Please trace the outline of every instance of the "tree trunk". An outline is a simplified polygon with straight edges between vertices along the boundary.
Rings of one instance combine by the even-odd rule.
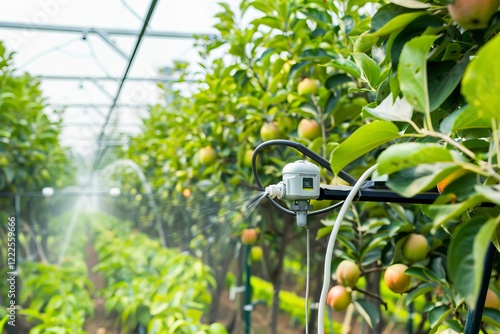
[[[276,267],[271,272],[271,281],[273,285],[273,291],[274,289],[269,325],[269,334],[277,334],[278,321],[279,311],[279,305],[280,301],[279,296],[281,289],[282,285],[282,281],[283,267],[286,247],[289,242],[287,236],[289,233],[292,226],[294,226],[294,217],[290,216],[284,217],[284,224],[283,231],[280,244],[278,250]]]
[[[366,290],[376,295],[380,296],[380,287],[381,271],[374,271],[367,276]],[[370,334],[375,334],[382,333],[384,328],[384,324],[382,316],[380,317],[380,321],[374,328],[369,331]],[[367,296],[367,300],[374,305],[380,316],[381,314],[381,305],[380,301],[372,297]]]
[[[220,304],[220,300],[223,292],[225,288],[225,280],[232,258],[228,257],[224,257],[220,264],[215,276],[217,284],[216,288],[212,294],[212,300],[208,316],[208,322],[211,323],[216,322],[217,318],[218,311]]]
[[[322,266],[318,264],[315,273],[314,277],[316,277],[317,281],[314,291],[313,296],[313,302],[319,301],[319,300],[321,296],[323,281],[323,268]],[[306,324],[308,327],[308,333],[312,333],[316,332],[316,325],[318,313],[318,309],[314,309],[310,308],[310,314],[308,324]]]

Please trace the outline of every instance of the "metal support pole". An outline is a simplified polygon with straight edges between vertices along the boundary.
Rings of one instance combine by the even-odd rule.
[[[407,333],[409,334],[413,334],[413,329],[414,311],[414,306],[413,302],[409,304],[408,310],[409,314],[407,326]]]
[[[251,267],[249,263],[250,257],[251,245],[245,245],[244,248],[244,256],[243,254],[245,277],[245,290],[243,300],[243,310],[244,332],[246,334],[251,334],[251,314],[253,307],[251,299],[252,299],[252,291],[250,279],[251,277]]]
[[[14,241],[15,245],[14,258],[14,262],[13,267],[9,267],[9,272],[14,274],[11,276],[14,280],[14,284],[15,290],[13,298],[17,313],[18,299],[18,295],[19,291],[18,286],[18,278],[17,269],[18,263],[19,241],[18,234],[20,231],[20,204],[21,198],[19,193],[16,193],[13,199],[14,209],[15,228],[14,233]],[[7,329],[9,334],[16,334],[16,327],[14,326],[7,325]]]
[[[493,264],[497,251],[495,246],[491,242],[487,249],[486,255],[484,259],[483,268],[483,272],[481,284],[479,294],[474,309],[469,308],[468,310],[464,332],[466,334],[478,334],[480,330],[481,321],[487,292],[490,278],[492,272]]]
[[[128,55],[116,45],[116,43],[110,39],[106,31],[104,31],[100,29],[95,29],[96,34],[100,37],[120,55],[125,59],[127,60],[128,59]]]

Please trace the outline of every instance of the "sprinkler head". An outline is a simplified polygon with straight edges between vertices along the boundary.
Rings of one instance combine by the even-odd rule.
[[[295,200],[295,202],[290,208],[296,213],[297,223],[298,227],[305,227],[307,224],[307,212],[313,208],[309,203],[309,200],[318,198],[320,194],[320,189],[319,185],[320,175],[319,167],[314,164],[304,160],[301,160],[288,164],[283,168],[282,181],[277,184],[269,186],[265,188],[265,193],[272,198]]]

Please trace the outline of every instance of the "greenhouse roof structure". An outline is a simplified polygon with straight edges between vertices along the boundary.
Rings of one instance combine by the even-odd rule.
[[[205,35],[215,39],[214,16],[219,9],[216,0],[159,1],[121,0],[102,1],[30,0],[19,2],[12,0],[2,0],[0,15],[0,38],[8,52],[14,52],[14,66],[19,74],[25,72],[40,78],[42,90],[49,108],[55,110],[65,109],[63,116],[63,130],[61,142],[81,154],[93,154],[101,150],[104,138],[111,132],[134,134],[140,130],[141,119],[149,104],[162,103],[157,83],[168,83],[176,75],[170,71],[175,60],[195,64],[200,59],[194,47],[195,37]]]

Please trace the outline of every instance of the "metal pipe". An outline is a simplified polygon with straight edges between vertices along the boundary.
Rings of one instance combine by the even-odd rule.
[[[15,22],[0,21],[0,28],[17,29],[23,29],[70,33],[93,34],[97,34],[104,33],[108,35],[127,36],[138,36],[137,31],[128,29],[108,28],[97,28],[77,26],[58,25],[40,24],[35,24]],[[146,31],[143,35],[147,37],[169,38],[192,39],[196,38],[196,36],[207,36],[214,39],[218,38],[216,34],[201,33],[197,34],[193,33],[169,32],[165,31]]]
[[[122,79],[118,77],[112,77],[94,76],[96,77],[89,76],[67,75],[39,75],[38,78],[45,80],[64,80],[87,81],[112,81],[118,82]],[[156,83],[157,82],[174,82],[176,79],[169,77],[160,78],[140,77],[129,77],[126,81],[139,81]]]
[[[100,29],[96,29],[96,34],[108,44],[113,49],[120,55],[125,59],[128,59],[128,55],[116,45],[116,43],[110,39],[109,40],[108,34],[104,31]]]
[[[112,105],[108,104],[95,104],[75,103],[50,103],[49,107],[57,107],[78,108],[108,108]],[[144,104],[116,104],[114,109],[119,108],[129,108],[134,109],[143,108],[147,108],[148,106]]]
[[[493,243],[490,243],[487,249],[487,252],[483,264],[483,272],[481,284],[479,293],[474,310],[469,307],[466,320],[464,331],[465,334],[478,334],[480,330],[483,311],[490,278],[492,272],[493,264],[497,252],[496,248]]]
[[[360,201],[385,202],[403,203],[424,204],[432,204],[440,194],[437,192],[431,192],[421,193],[409,198],[400,195],[388,189],[379,189],[365,188],[360,190],[355,200]],[[320,195],[319,200],[344,200],[350,192],[350,189],[338,189],[333,187],[329,188],[324,187],[320,188]]]
[[[250,260],[251,245],[244,245],[245,249],[244,250],[244,259],[245,281],[245,291],[243,301],[243,310],[244,334],[251,334],[251,316],[253,307],[252,302],[251,270]]]
[[[93,168],[97,169],[104,153],[101,154],[101,142],[104,136],[106,127],[111,117],[114,107],[117,103],[131,67],[137,53],[142,40],[146,32],[147,27],[152,16],[155,8],[159,0],[152,0],[146,17],[144,20],[142,28],[138,37],[133,51],[129,59],[128,64],[126,68],[112,104],[106,116],[99,135],[97,143],[98,147],[96,151],[96,157]]]

